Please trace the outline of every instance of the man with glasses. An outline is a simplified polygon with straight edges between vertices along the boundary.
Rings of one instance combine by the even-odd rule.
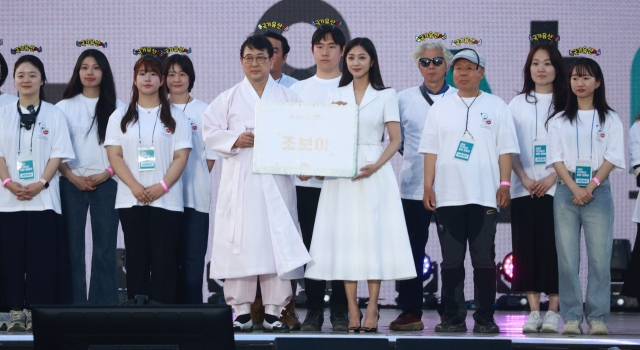
[[[507,207],[510,201],[511,153],[520,153],[510,109],[503,100],[493,95],[479,90],[480,83],[484,75],[486,60],[484,56],[470,49],[462,49],[452,58],[453,78],[458,92],[445,97],[433,105],[428,112],[418,152],[424,155],[424,188],[423,203],[427,210],[435,210],[438,233],[443,260],[441,264],[442,280],[442,300],[445,310],[443,321],[435,327],[435,332],[466,332],[466,310],[464,294],[465,269],[464,264],[467,242],[472,262],[476,310],[473,316],[475,323],[473,331],[483,333],[496,333],[500,331],[493,318],[496,289],[495,258],[495,238],[498,209]]]
[[[245,75],[244,80],[218,96],[203,113],[203,136],[205,143],[222,157],[222,169],[215,220],[210,277],[217,279],[225,279],[224,288],[225,301],[235,310],[234,331],[252,331],[253,325],[250,315],[251,305],[255,300],[258,280],[261,287],[265,313],[263,324],[264,332],[289,332],[289,327],[279,320],[281,312],[291,299],[292,291],[290,280],[303,277],[303,265],[311,260],[297,227],[298,216],[296,207],[295,186],[292,176],[257,174],[252,173],[254,136],[253,132],[256,101],[283,102],[301,102],[297,95],[285,87],[276,83],[270,75],[273,46],[264,35],[254,35],[247,38],[241,47],[240,63]]]
[[[423,267],[432,211],[426,210],[422,202],[424,192],[423,163],[425,157],[417,152],[425,123],[427,113],[432,105],[446,96],[457,93],[457,89],[445,84],[445,78],[450,62],[453,56],[445,46],[442,41],[421,43],[412,55],[414,62],[417,66],[423,78],[423,82],[419,86],[409,88],[399,93],[398,97],[403,145],[399,151],[403,157],[402,167],[400,171],[400,193],[414,261],[417,277],[412,279],[399,281],[399,288],[398,305],[403,312],[391,323],[388,329],[398,331],[413,331],[425,329],[421,319],[422,315],[423,293]]]

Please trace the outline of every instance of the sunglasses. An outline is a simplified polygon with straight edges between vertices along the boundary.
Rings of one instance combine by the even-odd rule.
[[[433,58],[421,58],[419,61],[421,66],[424,67],[429,67],[432,61],[435,67],[436,66],[437,67],[442,65],[444,61],[444,58],[442,57],[435,57]]]

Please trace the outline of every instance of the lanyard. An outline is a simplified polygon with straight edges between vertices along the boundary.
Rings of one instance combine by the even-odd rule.
[[[157,126],[157,121],[159,117],[161,106],[162,105],[158,106],[157,116],[155,120],[153,129],[151,141],[152,141],[152,146],[153,144],[154,139],[156,124]],[[141,120],[139,110],[138,112],[138,116],[139,114],[138,120],[139,138],[139,143],[141,146],[141,135],[140,126]]]
[[[18,126],[19,144],[18,153],[18,157],[20,157],[21,151],[21,131],[22,125],[21,127],[21,123],[19,120]],[[30,154],[32,154],[33,137],[36,127],[34,122],[31,138],[30,145]],[[21,107],[19,104],[19,100],[18,102],[17,107],[20,115],[22,114],[20,109]],[[40,107],[40,106],[38,106],[38,110],[36,113],[36,117],[38,113],[39,115]]]
[[[465,130],[463,134],[463,136],[468,133],[471,137],[473,140],[474,138],[472,135],[468,130],[468,124],[469,112],[471,107],[479,95],[480,95],[480,90],[478,93],[471,103],[472,104],[467,105],[463,98],[459,96],[464,105],[467,107],[466,119]]]
[[[593,143],[593,129],[595,117],[595,114],[596,110],[594,109],[592,120],[591,132],[590,136],[591,142],[591,147],[590,160],[592,159]],[[577,152],[578,160],[580,160],[579,142],[578,133],[578,126],[579,118],[577,118],[576,123],[576,138]]]
[[[534,91],[535,105],[534,103],[535,108],[536,122],[536,129],[535,137],[534,141],[537,141],[538,133],[538,115],[537,104],[538,100],[536,95],[535,97],[535,93]],[[547,119],[549,118],[552,104],[552,102],[549,106],[547,115]]]

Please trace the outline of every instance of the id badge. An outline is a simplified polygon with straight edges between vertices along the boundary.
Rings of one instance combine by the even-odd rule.
[[[156,163],[155,158],[155,151],[153,146],[142,146],[138,148],[138,155],[139,171],[151,171],[155,170]]]
[[[455,153],[454,158],[456,160],[467,162],[469,161],[474,145],[474,142],[469,138],[464,137],[466,138],[461,139]]]
[[[538,140],[533,142],[533,164],[536,165],[541,165],[546,164],[547,147],[546,140]]]
[[[32,156],[23,156],[19,156],[17,161],[18,179],[20,181],[31,181],[35,180],[34,162]]]
[[[576,165],[576,169],[574,177],[574,180],[578,186],[582,187],[586,187],[592,179],[592,167],[591,162],[587,161],[578,161]]]

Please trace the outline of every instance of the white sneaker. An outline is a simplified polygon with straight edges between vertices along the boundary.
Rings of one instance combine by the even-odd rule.
[[[538,333],[541,327],[543,322],[541,318],[540,313],[539,311],[535,311],[531,312],[523,326],[523,333]]]
[[[26,319],[25,323],[26,325],[26,329],[24,329],[28,332],[32,332],[33,330],[32,315],[31,310],[26,310],[25,313]]]
[[[248,313],[244,315],[237,316],[233,323],[233,331],[236,332],[252,332],[253,330],[253,323]],[[246,323],[243,323],[237,319],[241,317],[244,318],[243,316],[247,316],[248,320]]]
[[[588,332],[589,335],[609,335],[610,333],[605,323],[598,319],[594,319],[596,320],[593,320],[589,323]]]
[[[558,323],[559,315],[555,312],[551,311],[547,311],[543,320],[542,326],[540,332],[545,333],[558,333]]]
[[[22,310],[18,311],[11,310],[10,313],[10,317],[7,330],[9,332],[18,332],[25,331],[25,325],[26,317],[23,311]]]
[[[563,328],[562,333],[564,335],[578,335],[583,334],[583,332],[581,326],[581,322],[576,320],[568,320],[570,321],[566,322]]]

